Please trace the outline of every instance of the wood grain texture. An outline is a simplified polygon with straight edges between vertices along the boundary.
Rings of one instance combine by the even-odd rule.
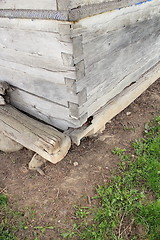
[[[78,44],[78,49],[75,49],[74,54],[74,61],[76,65],[77,72],[76,91],[78,92],[85,88],[87,92],[87,101],[83,103],[83,105],[79,106],[79,116],[87,112],[89,116],[93,115],[96,111],[121,92],[127,87],[135,82],[146,72],[154,66],[160,61],[160,38],[159,11],[160,3],[155,1],[132,7],[100,15],[82,20],[73,26],[72,33],[74,43],[78,42],[81,38],[81,44]],[[83,68],[78,66],[83,62],[84,64]]]
[[[73,0],[73,2],[71,4],[71,9],[69,12],[69,20],[72,21],[77,21],[84,18],[89,17],[106,12],[112,11],[118,9],[129,7],[137,4],[141,4],[146,2],[146,0],[142,0],[141,2],[138,0],[122,0],[120,1],[116,0],[112,0],[100,1],[102,0],[94,1],[96,0],[92,1],[86,0],[88,1],[82,0],[81,2],[81,0],[75,4],[75,1]],[[76,7],[73,7],[74,6]]]
[[[104,8],[103,11],[106,11],[105,7],[112,7],[111,9],[112,11],[115,6],[118,8],[122,6],[123,7],[127,5],[132,5],[140,1],[137,1],[139,0],[120,0],[122,1],[114,0],[57,0],[58,10],[79,10],[83,11],[81,13],[86,11],[86,9],[88,10],[89,9],[85,7],[90,7],[90,11],[92,11],[93,16],[94,14],[94,8],[98,9],[97,10],[102,8],[102,7]],[[143,2],[147,0],[142,0],[141,2]]]
[[[3,134],[12,140],[16,141],[23,146],[37,153],[44,158],[52,163],[56,163],[63,159],[66,154],[67,154],[71,144],[70,138],[66,136],[66,135],[51,127],[37,121],[23,114],[14,108],[8,105],[4,107],[0,106],[0,128]]]
[[[82,127],[78,129],[70,129],[67,133],[71,138],[73,142],[77,145],[80,145],[81,140],[85,137],[94,135],[96,133],[102,129],[104,129],[105,124],[122,111],[138,97],[152,84],[157,80],[160,78],[160,62],[159,62],[152,68],[142,76],[139,79],[136,83],[123,90],[120,94],[116,96],[109,102],[95,113],[93,117],[93,119],[90,125],[88,127],[87,125]]]
[[[25,112],[36,117],[37,118],[42,120],[47,123],[60,129],[65,130],[70,126],[70,127],[74,127],[76,126],[70,117],[70,115],[69,108],[63,106],[58,104],[39,97],[30,93],[24,92],[23,90],[15,89],[10,94],[10,100],[12,105]]]
[[[69,56],[73,63],[73,48],[70,36],[70,23],[64,22],[40,20],[39,21],[25,20],[16,20],[0,19],[0,81],[5,81],[17,88],[18,94],[12,93],[11,92],[12,104],[20,107],[20,109],[24,109],[35,116],[41,116],[40,118],[59,127],[66,128],[68,124],[73,126],[72,121],[69,116],[68,102],[79,103],[79,97],[73,90],[66,86],[65,78],[76,80],[75,67],[64,58],[64,56]],[[49,108],[51,107],[56,110],[54,112],[52,109],[51,120],[50,119],[50,112]],[[45,106],[46,110],[43,109],[43,101]],[[50,107],[47,108],[48,101]],[[33,109],[37,107],[38,111]],[[65,113],[62,116],[61,112]]]

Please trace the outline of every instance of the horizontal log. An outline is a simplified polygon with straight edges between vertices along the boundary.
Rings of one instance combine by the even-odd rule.
[[[70,148],[71,144],[70,138],[64,134],[60,132],[54,128],[44,124],[31,118],[9,105],[0,107],[0,128],[3,134],[12,140],[31,150],[35,152],[45,159],[53,163],[56,163],[62,160],[67,153]]]

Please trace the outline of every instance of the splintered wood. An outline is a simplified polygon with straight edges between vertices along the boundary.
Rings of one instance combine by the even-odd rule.
[[[16,109],[9,105],[4,106],[0,106],[0,131],[7,137],[12,140],[33,151],[45,159],[55,164],[63,159],[68,152],[70,148],[71,144],[70,138],[52,127],[51,127],[33,119],[23,114]]]
[[[8,84],[4,82],[0,82],[0,106],[2,106],[6,104],[4,97],[5,93],[6,95],[6,91],[8,88]]]

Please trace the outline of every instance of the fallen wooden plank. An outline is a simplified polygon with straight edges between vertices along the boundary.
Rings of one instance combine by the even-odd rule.
[[[0,128],[2,132],[5,136],[27,148],[35,152],[45,159],[55,164],[63,159],[68,152],[70,148],[71,144],[70,138],[64,134],[60,132],[54,128],[44,124],[29,117],[23,114],[13,107],[9,105],[0,107]]]
[[[152,84],[158,79],[160,78],[160,61],[159,63],[142,76],[139,80],[129,87],[127,87],[124,91],[114,98],[103,107],[99,110],[96,112],[90,125],[88,127],[86,123],[83,127],[82,127],[78,129],[67,131],[66,132],[71,138],[73,142],[77,145],[80,145],[80,142],[82,138],[93,135],[102,129],[104,130],[105,126],[105,124],[109,121],[128,106],[130,104],[138,97]]]

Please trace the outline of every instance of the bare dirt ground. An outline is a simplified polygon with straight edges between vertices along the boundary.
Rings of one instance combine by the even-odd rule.
[[[111,150],[116,147],[125,148],[130,148],[130,142],[143,136],[144,124],[160,113],[160,79],[150,87],[150,88],[125,110],[117,116],[109,123],[106,124],[106,130],[101,134],[92,138],[85,139],[79,147],[73,146],[66,158],[61,162],[56,165],[48,163],[43,167],[46,176],[42,176],[35,172],[29,171],[27,166],[34,152],[24,149],[18,152],[10,154],[0,153],[0,190],[4,189],[4,191],[8,194],[10,199],[16,203],[19,209],[23,209],[32,208],[36,210],[36,218],[32,220],[33,226],[55,226],[56,230],[53,231],[47,230],[40,239],[47,240],[56,240],[61,239],[59,233],[60,229],[67,229],[74,221],[74,206],[77,205],[87,206],[93,204],[92,196],[95,196],[95,189],[98,184],[104,184],[108,181],[112,169],[115,168],[119,158],[112,155]],[[31,233],[26,232],[27,237],[22,233],[21,239],[34,239]]]

